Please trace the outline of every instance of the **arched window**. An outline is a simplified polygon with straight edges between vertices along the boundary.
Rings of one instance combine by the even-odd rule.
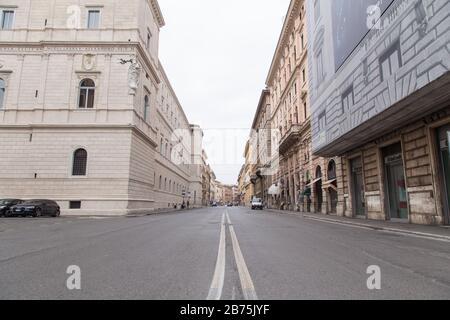
[[[320,166],[319,165],[316,169],[316,179],[322,178],[322,171]]]
[[[149,98],[147,94],[144,99],[144,120],[146,121],[148,120],[149,110],[150,112]]]
[[[78,107],[81,108],[86,109],[90,109],[94,108],[95,88],[95,84],[93,80],[89,79],[83,79],[80,84],[79,103]]]
[[[170,179],[169,182],[169,190],[167,191],[171,192],[172,190],[171,189],[172,185],[172,181]]]
[[[4,101],[6,87],[5,89],[5,82],[4,80],[0,78],[0,108],[1,110],[4,106]]]
[[[159,188],[161,191],[162,187],[162,176],[160,176],[159,179]]]
[[[328,180],[332,180],[336,179],[336,165],[334,160],[331,160],[328,165],[327,176],[328,174]]]
[[[74,153],[73,158],[73,162],[72,175],[75,176],[86,176],[87,168],[87,151],[84,149],[77,149]]]

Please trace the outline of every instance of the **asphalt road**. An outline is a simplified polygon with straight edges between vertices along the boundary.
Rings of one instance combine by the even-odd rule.
[[[0,299],[199,299],[340,299],[450,299],[450,243],[340,225],[334,225],[290,215],[282,215],[264,211],[253,211],[243,208],[210,208],[185,212],[133,218],[107,218],[103,219],[81,218],[0,219]],[[81,271],[81,290],[69,290],[66,285],[67,268],[72,265],[79,266]],[[367,268],[372,265],[380,266],[381,275],[381,290],[367,289]]]

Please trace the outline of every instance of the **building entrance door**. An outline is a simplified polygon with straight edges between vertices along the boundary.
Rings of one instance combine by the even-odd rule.
[[[361,158],[356,158],[351,160],[351,169],[352,191],[352,200],[353,212],[355,216],[366,216],[365,209],[364,186],[363,181],[362,166],[362,162]]]
[[[322,211],[323,200],[322,181],[322,171],[320,165],[316,170],[316,182],[314,185],[314,192],[316,199],[316,207],[315,209],[316,213],[321,213]]]
[[[450,224],[450,150],[449,146],[450,142],[450,125],[446,125],[448,126],[443,127],[438,130],[439,146],[441,169],[443,179],[443,195],[444,209],[446,214],[445,218],[446,220],[446,224]]]
[[[401,144],[397,143],[384,149],[383,151],[385,171],[385,181],[387,200],[387,207],[389,211],[389,217],[392,219],[408,219],[408,211],[407,196],[406,183],[404,171]]]

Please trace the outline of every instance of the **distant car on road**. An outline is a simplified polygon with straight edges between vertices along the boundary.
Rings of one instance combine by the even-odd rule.
[[[228,203],[227,206],[228,207],[233,207],[233,204],[232,203]]]
[[[258,198],[254,198],[251,202],[251,209],[254,210],[258,209],[263,210],[264,206],[262,200]]]
[[[213,202],[212,205],[212,207],[218,207],[218,206],[217,202]]]
[[[56,217],[60,216],[60,208],[58,204],[54,201],[48,200],[28,200],[20,203],[11,207],[9,211],[5,214],[8,216],[14,216],[27,217],[29,216],[34,217],[49,216]]]
[[[0,216],[4,216],[9,211],[11,207],[20,203],[22,201],[18,199],[1,199],[0,202]]]

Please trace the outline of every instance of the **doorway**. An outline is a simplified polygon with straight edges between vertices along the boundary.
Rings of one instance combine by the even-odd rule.
[[[404,171],[401,142],[384,148],[382,152],[384,160],[385,176],[385,181],[386,207],[388,211],[388,215],[390,219],[396,219],[407,220],[409,216],[405,175]]]
[[[362,161],[361,157],[350,160],[351,171],[352,193],[352,200],[353,212],[355,216],[360,217],[366,217],[365,206],[364,188],[363,179],[363,174]]]
[[[450,224],[450,150],[449,146],[450,142],[450,124],[445,126],[438,129],[438,144],[439,148],[440,168],[442,177],[443,177],[441,186],[442,190],[443,201],[445,213],[444,219],[446,224]]]
[[[330,183],[330,187],[328,189],[330,205],[330,214],[336,214],[337,212],[338,198],[336,174],[336,164],[334,160],[331,160],[328,165],[328,170],[327,174],[328,178],[328,183]]]
[[[316,197],[316,213],[321,213],[322,211],[323,200],[322,181],[322,171],[320,165],[316,170],[316,182],[314,185],[314,193]]]

